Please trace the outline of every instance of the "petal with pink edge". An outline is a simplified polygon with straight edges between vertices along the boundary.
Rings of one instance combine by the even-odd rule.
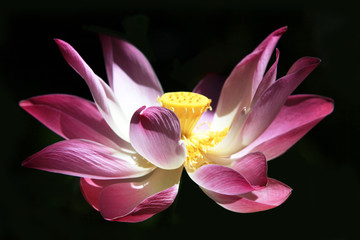
[[[216,74],[210,74],[206,76],[196,85],[196,86],[193,91],[193,92],[201,94],[205,96],[210,99],[211,99],[211,111],[209,110],[203,113],[196,126],[195,129],[208,129],[211,122],[215,113],[218,101],[222,87],[225,81],[225,78]]]
[[[242,130],[242,142],[247,145],[257,138],[271,123],[275,118],[285,103],[288,97],[303,80],[317,67],[321,59],[309,57],[303,57],[293,64],[296,66],[291,73],[281,78],[268,88],[255,104],[251,110]]]
[[[209,164],[201,167],[192,173],[188,172],[188,173],[192,180],[196,183],[201,187],[211,191],[216,192],[221,194],[234,195],[245,193],[254,190],[254,189],[244,177],[240,173],[235,170],[228,167],[223,166],[214,164]]]
[[[80,181],[80,185],[81,191],[83,195],[86,200],[92,207],[98,211],[99,211],[99,197],[101,192],[105,187],[124,181],[124,180],[115,179],[113,180],[103,180],[87,178],[81,178]]]
[[[186,158],[186,149],[185,145],[181,139],[181,130],[179,121],[175,113],[168,109],[161,107],[148,107],[150,108],[140,107],[134,114],[131,120],[130,131],[130,140],[135,150],[150,162],[163,169],[173,169],[178,168],[182,165]]]
[[[177,194],[182,168],[181,166],[180,168],[172,170],[163,170],[158,168],[150,174],[140,178],[129,180],[124,180],[114,184],[105,187],[101,192],[99,196],[99,208],[103,217],[108,220],[124,222],[135,222],[144,221],[155,214],[164,210],[172,204]]]
[[[61,52],[65,59],[68,63],[86,82],[91,92],[95,102],[99,110],[107,122],[110,126],[120,137],[126,141],[129,141],[129,123],[123,111],[119,105],[117,100],[114,95],[112,90],[101,78],[97,76],[81,57],[74,48],[64,41],[55,38],[55,40]]]
[[[233,161],[232,168],[238,172],[250,183],[253,188],[258,189],[263,188],[267,183],[267,162],[265,157],[263,153],[258,152],[254,152],[256,153],[251,153],[239,159]]]
[[[100,35],[108,78],[115,95],[118,99],[121,106],[128,119],[131,119],[133,113],[140,107],[144,105],[149,106],[158,106],[157,97],[162,95],[163,91],[156,75],[146,57],[135,47],[129,43],[123,40],[104,35]]]
[[[140,177],[154,170],[154,166],[151,164],[145,164],[147,161],[142,161],[144,166],[139,164],[140,160],[136,161],[137,158],[142,158],[137,154],[121,153],[113,149],[91,141],[86,140],[72,139],[58,142],[45,148],[39,152],[29,157],[23,162],[23,166],[51,172],[81,177],[100,179],[116,179],[135,177]]]
[[[79,97],[63,94],[53,94],[49,95],[46,95],[34,97],[20,102],[20,106],[50,129],[65,139],[85,139],[100,143],[104,145],[117,149],[131,150],[132,146],[127,142],[123,140],[116,134],[112,130],[106,122],[94,104],[94,103]]]
[[[206,189],[202,189],[205,193],[217,203],[221,206],[231,211],[242,213],[248,213],[262,211],[270,209],[276,207],[280,205],[290,196],[292,189],[286,185],[274,179],[269,178],[268,181],[267,186],[264,188],[240,195],[225,195],[210,191]]]
[[[247,182],[251,185],[251,187],[255,189],[259,189],[265,186],[267,182],[267,162],[265,156],[260,152],[253,152],[239,158],[221,157],[215,155],[207,154],[206,157],[207,158],[215,163],[220,165],[227,166],[239,173],[243,177],[245,178]]]
[[[271,124],[262,135],[261,135],[247,147],[233,156],[236,157],[241,157],[249,152],[260,151],[265,154],[267,161],[276,158],[287,150],[309,131],[314,126],[333,111],[334,105],[332,99],[314,95],[294,95],[289,97],[280,112]]]
[[[218,151],[220,155],[231,155],[236,153],[256,139],[260,135],[262,134],[275,118],[291,93],[316,67],[321,62],[318,58],[306,57],[298,60],[294,65],[298,68],[294,71],[278,80],[268,88],[250,110],[244,122],[241,126],[237,125],[231,127],[227,135],[212,151]],[[299,61],[303,64],[298,64]]]
[[[278,49],[276,49],[276,59],[274,63],[266,73],[263,79],[260,83],[252,100],[251,105],[254,105],[263,93],[276,81],[277,71],[277,67],[279,59],[279,56],[280,54]]]
[[[236,66],[227,79],[222,89],[217,108],[211,128],[214,131],[218,131],[230,126],[232,123],[234,118],[237,114],[237,112],[249,107],[252,99],[262,79],[271,55],[278,41],[287,28],[283,27],[275,31],[268,36],[252,53],[247,56]]]

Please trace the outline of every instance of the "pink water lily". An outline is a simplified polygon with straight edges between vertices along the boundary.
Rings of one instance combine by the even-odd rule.
[[[216,75],[208,75],[196,86],[193,92],[174,92],[165,94],[150,64],[141,52],[128,42],[107,36],[100,36],[103,49],[109,85],[96,75],[80,56],[68,43],[57,39],[56,43],[65,59],[86,82],[92,94],[94,102],[70,95],[57,94],[34,97],[20,102],[20,106],[65,140],[56,143],[31,156],[23,162],[24,166],[52,172],[81,177],[80,186],[85,199],[108,220],[124,222],[137,222],[145,220],[170,206],[176,197],[183,168],[208,196],[221,206],[232,211],[245,213],[265,210],[281,205],[292,192],[288,186],[267,176],[267,162],[283,153],[323,118],[332,112],[334,103],[330,99],[314,95],[290,95],[294,90],[320,62],[318,58],[304,57],[295,62],[284,77],[276,80],[279,51],[276,49],[276,60],[265,74],[266,67],[278,41],[287,28],[280,28],[271,34],[250,54],[237,65],[226,80]]]

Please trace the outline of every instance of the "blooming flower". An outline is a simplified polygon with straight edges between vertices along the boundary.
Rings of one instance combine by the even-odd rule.
[[[57,39],[56,43],[67,62],[87,82],[95,103],[75,96],[56,94],[34,97],[20,102],[20,106],[53,131],[66,139],[47,147],[24,161],[23,166],[81,177],[80,186],[85,199],[108,220],[124,222],[137,222],[142,221],[165,209],[172,204],[177,194],[181,174],[184,167],[193,181],[198,184],[207,195],[224,208],[237,212],[252,212],[266,210],[282,204],[292,192],[287,185],[267,176],[267,161],[277,157],[288,149],[316,124],[333,110],[333,103],[330,99],[314,95],[289,95],[321,61],[317,58],[305,57],[295,62],[285,76],[276,80],[279,51],[276,49],[276,60],[265,74],[266,68],[276,44],[287,28],[280,28],[271,34],[250,54],[237,65],[226,80],[216,75],[208,75],[196,86],[193,92],[172,92],[164,94],[160,84],[150,64],[140,51],[126,41],[102,35],[101,39],[109,85],[96,75],[80,56],[68,43]]]

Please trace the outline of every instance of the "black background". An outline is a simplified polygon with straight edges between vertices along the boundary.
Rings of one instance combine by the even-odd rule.
[[[20,1],[4,4],[0,9],[0,76],[1,124],[1,211],[0,239],[109,239],[179,238],[190,239],[196,236],[201,238],[272,239],[354,239],[358,234],[358,222],[360,194],[359,183],[359,159],[357,151],[359,147],[359,45],[360,41],[358,13],[355,6],[345,1],[330,3],[311,1],[288,2],[284,3],[265,1],[222,1],[168,1]],[[322,59],[322,63],[301,85],[294,93],[309,93],[327,96],[335,99],[335,111],[317,126],[285,154],[269,163],[268,175],[283,182],[294,188],[291,197],[281,206],[272,210],[249,214],[240,214],[227,211],[214,203],[183,173],[180,190],[173,205],[163,212],[144,222],[135,224],[110,222],[106,221],[86,203],[80,192],[78,178],[22,168],[21,163],[26,157],[59,140],[57,136],[18,107],[19,101],[33,96],[52,93],[68,93],[92,99],[85,83],[64,61],[53,40],[59,38],[69,42],[81,55],[100,77],[107,79],[97,32],[109,32],[126,39],[139,48],[148,58],[155,70],[165,91],[191,90],[201,78],[211,71],[227,76],[235,65],[250,52],[271,32],[282,26],[289,27],[277,46],[280,51],[279,76],[284,75],[293,62],[303,56],[314,56]]]

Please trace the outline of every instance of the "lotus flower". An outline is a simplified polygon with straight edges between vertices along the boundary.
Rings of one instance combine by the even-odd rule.
[[[276,60],[265,74],[266,67],[277,43],[287,28],[280,28],[271,34],[250,54],[237,65],[226,80],[217,75],[208,75],[196,86],[193,92],[172,92],[164,94],[161,86],[151,66],[142,53],[126,41],[102,35],[100,37],[103,49],[109,85],[96,75],[80,56],[68,43],[57,39],[56,43],[65,59],[70,65],[86,82],[93,96],[94,103],[76,96],[57,94],[34,97],[20,102],[20,106],[65,140],[49,146],[25,160],[22,166],[58,173],[81,177],[80,186],[85,199],[108,220],[124,222],[137,222],[145,220],[170,206],[177,195],[181,173],[185,167],[189,176],[210,198],[223,207],[232,211],[243,213],[266,210],[281,205],[291,193],[289,186],[267,176],[267,161],[281,155],[322,119],[333,110],[333,102],[328,98],[312,95],[290,95],[294,90],[320,62],[318,58],[304,57],[295,62],[285,76],[276,80],[279,51],[276,49]]]

